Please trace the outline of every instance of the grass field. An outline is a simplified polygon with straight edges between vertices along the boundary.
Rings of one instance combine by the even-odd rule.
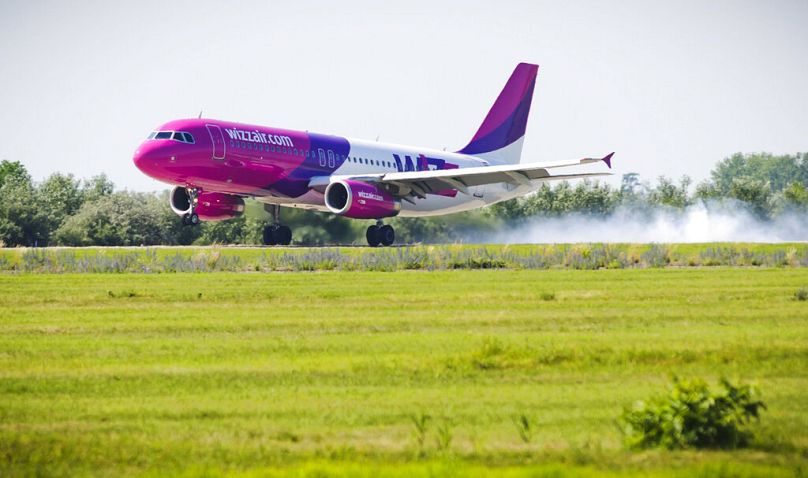
[[[808,467],[808,301],[794,300],[795,291],[808,285],[808,268],[680,268],[676,269],[347,272],[114,274],[0,274],[0,476],[100,475],[263,476],[692,476],[805,476]],[[757,383],[769,408],[755,427],[757,438],[750,449],[735,451],[626,451],[615,421],[625,405],[665,390],[672,374],[715,381],[721,377]],[[514,418],[528,416],[536,433],[526,442],[519,436]],[[429,415],[423,434],[414,424]]]
[[[166,272],[234,272],[307,271],[321,270],[368,271],[483,269],[499,268],[514,269],[582,269],[586,270],[661,267],[808,267],[808,243],[778,243],[629,244],[594,243],[590,244],[450,245],[418,245],[387,248],[353,247],[226,247],[215,246],[193,247],[152,247],[24,248],[0,249],[0,272],[40,272],[52,273],[121,272],[153,273]]]

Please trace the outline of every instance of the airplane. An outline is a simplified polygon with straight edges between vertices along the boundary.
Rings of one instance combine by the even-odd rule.
[[[373,222],[366,230],[366,239],[370,246],[391,246],[395,241],[395,231],[384,219],[396,216],[415,217],[443,215],[477,208],[534,192],[545,181],[607,176],[605,172],[579,172],[552,174],[554,169],[603,162],[610,168],[613,152],[603,157],[550,162],[521,162],[521,155],[531,102],[539,66],[521,62],[515,69],[471,141],[456,152],[354,139],[337,136],[200,118],[170,121],[155,129],[133,154],[134,165],[146,175],[174,186],[169,197],[170,206],[186,225],[194,226],[203,221],[217,221],[241,216],[244,211],[244,198],[252,198],[262,203],[274,220],[262,230],[265,245],[289,245],[292,239],[292,231],[280,221],[280,207],[306,208]]]

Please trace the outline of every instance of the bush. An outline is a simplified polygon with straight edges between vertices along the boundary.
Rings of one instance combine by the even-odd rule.
[[[766,408],[764,403],[758,399],[756,389],[749,384],[736,386],[725,379],[720,380],[722,391],[713,393],[703,380],[680,380],[675,377],[668,395],[655,397],[647,402],[639,401],[633,407],[625,409],[620,420],[628,445],[633,448],[663,447],[669,449],[700,448],[711,448],[732,449],[747,446],[752,436],[748,426],[752,419],[758,419],[760,410]]]
[[[795,292],[795,299],[799,301],[804,301],[808,300],[808,288],[802,287]]]

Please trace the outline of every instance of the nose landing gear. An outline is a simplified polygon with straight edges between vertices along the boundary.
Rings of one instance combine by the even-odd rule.
[[[368,227],[366,234],[366,238],[369,246],[376,247],[380,245],[389,246],[395,242],[395,232],[393,227],[389,225],[384,225],[381,220],[377,220],[377,223]]]
[[[196,188],[187,188],[188,198],[190,205],[189,212],[182,215],[182,221],[183,225],[190,226],[195,226],[199,225],[200,221],[198,214],[195,211],[198,200],[199,190]]]
[[[266,245],[290,245],[292,238],[292,230],[287,226],[280,224],[280,205],[265,205],[265,209],[273,216],[273,225],[265,226],[263,230],[263,243]]]

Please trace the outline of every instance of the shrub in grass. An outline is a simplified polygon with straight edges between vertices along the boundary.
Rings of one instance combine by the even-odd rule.
[[[668,394],[655,397],[646,402],[640,401],[624,411],[620,420],[628,445],[633,448],[663,447],[669,449],[705,448],[733,449],[747,446],[752,436],[749,425],[753,419],[758,419],[760,411],[767,407],[758,397],[756,389],[750,385],[734,385],[724,378],[720,382],[722,390],[713,393],[703,379],[683,380],[675,378]]]
[[[444,418],[438,425],[436,431],[436,442],[437,450],[441,452],[447,451],[451,445],[453,437],[453,427],[451,422],[448,418]]]
[[[655,267],[653,268],[665,267],[669,265],[671,261],[671,256],[669,248],[667,246],[660,244],[652,244],[648,250],[641,255],[641,262],[645,264],[648,267]]]
[[[795,292],[795,299],[799,301],[804,301],[808,300],[808,288],[802,287]]]
[[[506,347],[499,339],[487,337],[484,340],[480,348],[472,353],[471,360],[472,367],[482,370],[490,370],[503,368],[503,362],[505,358],[506,351]]]
[[[525,414],[522,414],[518,417],[514,418],[514,422],[516,426],[518,434],[523,443],[529,443],[532,439],[534,431],[529,419]]]
[[[431,417],[427,414],[421,413],[410,416],[414,428],[413,433],[413,437],[417,446],[419,455],[423,456],[425,452],[425,443]]]

